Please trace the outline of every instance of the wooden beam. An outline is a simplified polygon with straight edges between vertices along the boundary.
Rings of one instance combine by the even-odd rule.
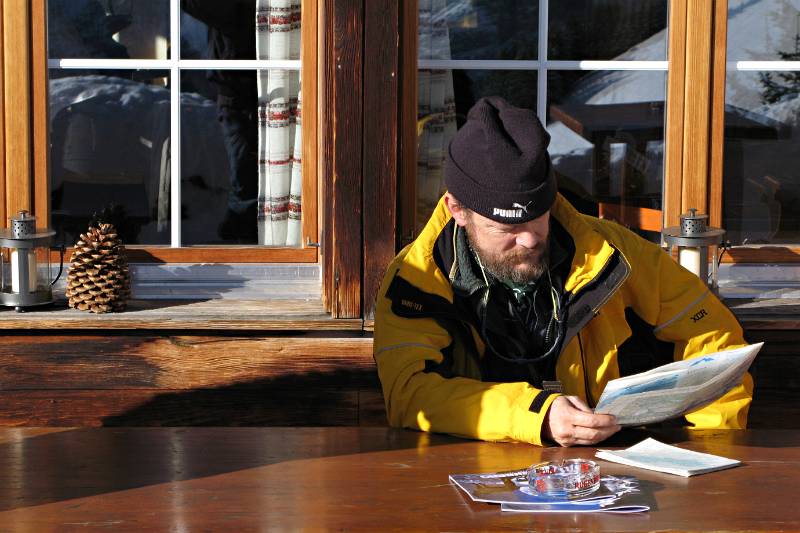
[[[708,193],[711,117],[712,37],[714,9],[712,0],[694,0],[687,3],[686,71],[684,96],[685,108],[684,115],[682,201],[681,210],[685,212],[688,208],[696,208],[703,213],[708,213]]]
[[[34,336],[27,333],[5,336],[0,351],[0,425],[76,426],[279,425],[386,425],[386,417],[372,354],[372,339],[355,334],[250,337],[65,334]]]
[[[710,164],[709,203],[708,209],[710,225],[718,227],[722,226],[722,196],[723,192],[725,105],[726,63],[728,0],[715,0],[713,34],[713,56],[711,98]]]
[[[320,54],[318,69],[322,86],[318,97],[320,118],[320,158],[318,162],[318,170],[320,178],[320,203],[323,222],[320,240],[321,245],[323,270],[322,277],[323,292],[322,297],[325,311],[331,313],[333,310],[335,297],[334,282],[334,265],[333,240],[334,210],[332,205],[334,144],[333,131],[333,118],[334,100],[333,83],[335,71],[335,55],[332,44],[334,40],[333,16],[334,0],[320,0],[322,7],[319,16],[319,32],[318,39]]]
[[[400,14],[401,18],[400,76],[399,115],[400,130],[399,165],[400,184],[399,215],[399,245],[403,246],[412,241],[415,233],[417,193],[416,189],[417,155],[418,137],[417,133],[418,97],[418,78],[417,74],[418,54],[418,0],[403,0]]]
[[[666,140],[664,196],[663,200],[664,222],[665,226],[673,226],[678,224],[681,211],[681,198],[683,171],[684,104],[686,57],[686,28],[687,0],[672,0],[669,4],[669,50],[668,54],[669,64],[667,90]]]
[[[44,336],[5,336],[0,351],[0,379],[4,390],[60,389],[65,390],[155,389],[186,390],[229,387],[246,388],[263,388],[268,385],[289,389],[299,387],[380,389],[372,353],[372,339],[367,337],[248,337],[93,335],[67,335],[57,333]]]
[[[171,262],[186,263],[204,263],[208,264],[221,263],[315,263],[319,260],[316,248],[293,248],[245,246],[190,246],[179,248],[173,248],[166,246],[155,246],[135,245],[126,247],[126,256],[129,262],[144,263],[167,263]],[[51,252],[51,262],[58,260],[59,252]],[[73,248],[67,248],[65,258],[69,258]]]
[[[50,200],[49,181],[48,102],[47,23],[46,0],[32,0],[31,4],[32,22],[31,45],[32,73],[32,142],[33,164],[33,211],[37,218],[37,225],[42,228],[50,226]]]
[[[334,55],[332,126],[333,130],[333,178],[331,199],[333,207],[332,222],[333,240],[332,247],[334,278],[332,314],[336,318],[354,318],[361,317],[362,193],[363,89],[363,37],[364,19],[363,2],[359,0],[338,0],[333,3],[332,10],[333,38],[332,47]]]
[[[0,228],[7,227],[8,223],[6,212],[6,167],[5,163],[6,157],[5,124],[5,73],[6,65],[4,40],[5,42],[4,22],[6,5],[0,2]]]
[[[5,0],[3,4],[4,100],[5,154],[5,191],[6,195],[5,204],[6,215],[15,213],[22,209],[30,211],[32,207],[31,195],[32,159],[31,132],[31,88],[30,63],[31,12],[29,0]]]
[[[67,308],[65,300],[61,300],[53,306],[21,313],[6,312],[0,314],[0,330],[5,334],[25,330],[56,331],[60,330],[131,331],[171,330],[210,331],[325,331],[361,330],[363,322],[359,319],[334,319],[322,311],[320,300],[228,300],[222,299],[200,300],[135,300],[129,300],[126,312],[103,314],[98,315]]]
[[[397,183],[398,114],[399,45],[399,20],[400,2],[396,0],[371,0],[365,3],[364,26],[364,98],[363,201],[364,225],[363,299],[364,317],[370,318],[374,317],[375,300],[386,268],[395,254]]]
[[[318,160],[319,142],[318,138],[319,126],[317,97],[319,88],[318,72],[317,68],[318,56],[317,40],[318,36],[318,0],[302,0],[301,44],[302,86],[302,174],[303,178],[302,199],[302,241],[305,248],[309,242],[319,243],[318,216]]]

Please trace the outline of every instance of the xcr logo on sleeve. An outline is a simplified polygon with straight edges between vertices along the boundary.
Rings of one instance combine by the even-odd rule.
[[[709,315],[705,309],[702,309],[690,317],[693,323],[695,323],[702,319],[704,317]]]

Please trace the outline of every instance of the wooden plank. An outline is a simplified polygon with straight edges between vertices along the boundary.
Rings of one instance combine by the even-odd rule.
[[[7,180],[6,171],[6,155],[5,122],[5,71],[6,65],[4,40],[5,42],[4,29],[4,22],[6,5],[0,2],[0,228],[8,227],[8,218],[6,215],[6,184]]]
[[[31,196],[31,90],[30,67],[30,6],[28,0],[5,0],[3,9],[4,71],[4,101],[6,150],[5,155],[5,168],[7,179],[5,184],[6,198],[5,210],[7,214],[13,214],[23,209],[30,211],[32,207]]]
[[[333,237],[334,299],[332,307],[333,316],[337,318],[353,318],[361,316],[362,192],[363,90],[363,2],[356,0],[341,0],[334,2],[332,12],[328,14],[333,18],[333,44],[335,67],[333,79],[333,187],[331,196],[333,204]]]
[[[364,26],[364,138],[366,143],[363,152],[363,195],[364,231],[363,256],[363,294],[364,316],[370,318],[374,316],[375,302],[386,268],[395,255],[397,179],[398,115],[399,6],[398,0],[375,0],[365,3]]]
[[[728,0],[715,0],[713,20],[712,78],[711,85],[711,116],[710,149],[709,196],[708,212],[710,225],[720,227],[722,223],[722,207],[724,156],[725,100],[727,32]]]
[[[67,308],[64,301],[41,310],[16,313],[9,311],[0,313],[0,330],[58,330],[62,329],[79,330],[214,330],[245,331],[282,330],[286,331],[313,330],[337,331],[342,330],[361,330],[362,324],[361,319],[334,319],[324,312],[320,300],[214,300],[131,300],[125,312],[96,315]]]
[[[318,38],[320,54],[319,66],[322,83],[319,98],[319,105],[321,134],[321,155],[318,163],[321,185],[321,213],[324,221],[321,234],[323,273],[323,301],[325,312],[332,312],[335,300],[334,277],[333,229],[334,225],[332,198],[333,188],[333,172],[334,146],[333,121],[334,99],[333,82],[335,74],[335,52],[332,44],[334,40],[333,19],[334,0],[323,0],[324,8],[320,16],[320,30]]]
[[[32,73],[32,113],[33,193],[33,210],[37,218],[37,225],[43,228],[49,226],[50,214],[49,174],[48,162],[49,154],[48,129],[49,127],[48,112],[47,23],[46,0],[31,0],[32,20],[37,22],[32,23],[31,45]]]
[[[681,210],[684,212],[692,207],[703,213],[707,213],[708,205],[708,183],[710,139],[711,49],[711,39],[713,24],[713,2],[708,0],[689,1],[687,6],[686,71],[684,99],[683,170]]]
[[[317,41],[318,35],[318,13],[317,8],[318,0],[302,0],[301,47],[302,82],[302,174],[303,178],[302,191],[302,207],[303,245],[306,246],[308,242],[318,243],[318,178],[317,174],[318,164],[318,133],[319,127],[317,97],[319,84],[317,67],[318,57]]]
[[[358,391],[359,415],[358,426],[375,426],[384,427],[388,424],[383,396],[380,391]]]
[[[418,137],[417,133],[418,95],[417,69],[418,43],[418,0],[406,0],[402,2],[400,24],[401,28],[399,106],[400,138],[399,155],[400,192],[399,207],[399,245],[404,246],[413,240],[415,231],[417,194],[416,189],[416,174]]]
[[[318,259],[316,248],[281,248],[245,246],[189,246],[181,248],[173,248],[166,246],[148,246],[134,245],[126,247],[126,255],[129,262],[144,263],[167,263],[174,262],[211,264],[216,263],[316,263]],[[57,262],[60,253],[53,251],[50,258],[51,262]],[[68,247],[65,256],[68,260],[73,249]]]
[[[778,387],[776,388],[756,388],[753,402],[750,408],[748,419],[748,429],[800,429],[800,405],[797,401],[798,391]]]
[[[722,259],[722,263],[796,263],[800,262],[800,246],[787,246],[758,245],[754,246],[737,246],[730,249],[726,252]]]
[[[160,389],[183,390],[217,388],[275,389],[312,390],[324,388],[363,388],[380,390],[372,352],[372,339],[355,337],[334,338],[282,337],[137,336],[87,335],[54,335],[36,336],[6,336],[0,350],[0,380],[3,390],[73,389]]]
[[[298,391],[270,389],[258,390],[211,390],[173,391],[158,390],[69,391],[0,391],[0,426],[51,426],[55,427],[84,426],[352,426],[358,424],[358,391]]]
[[[669,62],[667,92],[665,164],[664,162],[665,182],[663,204],[665,226],[678,225],[681,211],[681,197],[683,170],[684,103],[686,59],[686,28],[687,0],[672,0],[669,4]]]

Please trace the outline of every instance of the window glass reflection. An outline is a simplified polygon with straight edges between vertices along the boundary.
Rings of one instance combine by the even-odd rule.
[[[419,59],[512,60],[536,60],[538,48],[538,1],[532,0],[419,0]]]
[[[53,225],[68,245],[72,244],[85,229],[91,217],[104,209],[112,210],[120,236],[126,244],[168,244],[170,219],[169,180],[170,91],[167,85],[168,73],[156,71],[128,71],[126,77],[70,70],[52,71],[49,84],[50,154],[50,187]]]
[[[800,181],[795,170],[800,164],[800,80],[797,72],[731,72],[727,74],[724,139],[723,228],[727,230],[727,237],[735,244],[791,243],[800,240]]]
[[[48,53],[50,58],[113,59],[167,59],[169,55],[169,0],[47,0]]]
[[[186,244],[258,244],[276,246],[299,246],[301,242],[302,175],[301,170],[301,115],[299,97],[299,71],[272,70],[268,71],[224,71],[225,76],[236,80],[236,85],[247,84],[249,88],[231,97],[225,93],[228,86],[220,83],[211,71],[187,71],[182,74],[182,159],[181,167],[182,241]],[[260,99],[257,87],[263,88]]]
[[[668,0],[560,0],[549,2],[549,26],[548,59],[556,60],[667,60],[667,36]]]
[[[727,61],[755,60],[800,60],[800,0],[728,0],[727,45]]]
[[[647,71],[599,71],[590,73],[580,72],[549,72],[548,85],[554,88],[548,109],[548,131],[551,135],[550,153],[561,192],[582,212],[616,220],[655,242],[659,241],[662,202],[666,73]]]
[[[181,59],[237,59],[242,60],[265,59],[299,59],[299,49],[301,18],[301,0],[181,0]]]

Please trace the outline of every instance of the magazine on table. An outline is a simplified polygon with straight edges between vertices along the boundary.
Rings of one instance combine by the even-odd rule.
[[[596,454],[597,458],[626,465],[687,477],[729,468],[740,465],[740,461],[715,455],[687,450],[662,443],[652,438],[649,438],[625,450],[599,450]]]
[[[468,495],[473,501],[500,505],[502,511],[548,513],[573,513],[596,512],[633,513],[648,511],[652,505],[652,495],[642,489],[638,480],[633,477],[601,476],[599,489],[587,497],[569,500],[537,495],[528,487],[527,470],[480,474],[449,475],[449,480]]]
[[[645,372],[610,381],[606,386],[595,409],[596,413],[615,415],[619,424],[623,426],[634,426],[660,422],[687,414],[715,401],[738,385],[764,343],[759,343],[739,348],[712,353],[698,357],[667,364]]]

